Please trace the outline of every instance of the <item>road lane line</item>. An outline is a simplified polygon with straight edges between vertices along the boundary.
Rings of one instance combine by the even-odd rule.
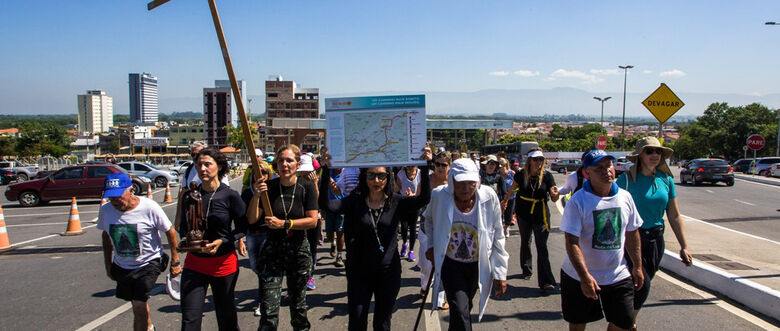
[[[3,215],[7,218],[14,217],[20,217],[41,216],[48,216],[63,215],[68,213],[70,209],[69,207],[67,211],[66,211],[55,213],[47,213],[35,214],[15,215]],[[94,214],[100,212],[98,211],[79,211],[79,214]]]
[[[62,221],[64,222],[43,223],[27,224],[7,225],[7,227],[26,227],[39,226],[58,225],[67,225],[67,221]]]
[[[98,328],[98,327],[132,308],[131,302],[128,302],[102,316],[83,326],[75,331],[89,331]],[[164,288],[164,284],[159,284],[154,287],[150,294],[152,296],[156,295],[162,292]]]
[[[780,242],[765,238],[754,235],[739,231],[735,230],[729,228],[714,224],[694,218],[689,216],[683,215],[681,215],[689,220],[694,221],[715,227],[721,229],[735,233],[739,234],[756,239],[762,240],[779,245],[780,245]]]
[[[660,270],[655,274],[659,277],[673,284],[697,295],[707,301],[711,302],[721,308],[763,329],[768,330],[777,329],[776,327],[746,311],[718,298],[710,293],[690,285]],[[639,319],[641,325],[641,318],[640,320]]]
[[[738,201],[737,202],[752,206],[756,206],[755,204],[743,201],[736,199],[734,199],[734,201]]]
[[[709,193],[714,194],[715,192],[709,189],[705,189],[705,191]]]

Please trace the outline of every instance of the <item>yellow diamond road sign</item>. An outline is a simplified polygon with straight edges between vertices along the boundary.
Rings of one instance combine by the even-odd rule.
[[[645,99],[642,103],[654,116],[660,123],[664,123],[675,113],[685,105],[665,83],[661,83],[661,86]]]

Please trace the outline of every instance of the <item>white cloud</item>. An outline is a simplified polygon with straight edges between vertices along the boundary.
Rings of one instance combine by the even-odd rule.
[[[513,72],[516,76],[524,77],[528,78],[529,77],[539,76],[541,74],[537,71],[522,70],[518,70]]]
[[[621,75],[624,73],[618,69],[591,69],[590,72],[591,74],[600,75]]]
[[[505,71],[493,71],[495,72],[490,72],[489,75],[494,76],[508,76],[509,74],[509,72]]]
[[[760,92],[750,92],[752,93],[748,93],[748,95],[753,96],[760,97],[764,95]]]
[[[651,70],[643,70],[643,73],[646,74],[651,74],[654,72]]]
[[[686,73],[682,71],[677,69],[673,69],[673,70],[661,72],[659,75],[661,77],[681,77],[686,76]]]
[[[568,78],[579,79],[584,84],[592,84],[599,83],[605,80],[594,75],[587,74],[581,71],[576,70],[570,71],[563,69],[559,69],[550,74],[547,80],[549,81],[553,81],[559,78]]]

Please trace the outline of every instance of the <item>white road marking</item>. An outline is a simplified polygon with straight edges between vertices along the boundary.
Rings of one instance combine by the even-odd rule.
[[[75,331],[87,331],[95,329],[119,315],[132,308],[132,303],[128,302],[102,316],[83,326]],[[165,286],[161,284],[154,287],[151,293],[152,296],[161,293]]]
[[[660,270],[655,274],[659,277],[675,285],[693,293],[727,311],[765,330],[777,330],[777,327],[757,317],[750,313],[743,310],[720,299],[709,293],[692,286],[673,277]]]
[[[440,320],[438,314],[438,310],[424,309],[422,318],[425,320],[423,322],[424,326],[424,330],[429,331],[441,331]],[[428,303],[432,305],[432,299],[433,293],[428,293],[430,294],[426,297],[426,301],[422,304]],[[429,292],[433,292],[432,285],[433,284],[429,284],[431,285]]]
[[[705,189],[705,191],[709,193],[714,194],[715,192],[709,189]]]
[[[70,212],[70,208],[66,211],[54,213],[29,214],[19,215],[4,215],[5,218],[20,217],[42,216],[66,215]],[[100,212],[96,210],[97,211],[79,211],[79,214],[94,214]]]
[[[751,203],[736,199],[734,199],[734,201],[738,201],[737,202],[752,206],[756,206],[755,204]]]
[[[7,227],[26,227],[39,226],[58,225],[66,225],[67,223],[67,221],[63,221],[63,222],[43,223],[27,224],[7,225]]]
[[[780,242],[765,238],[750,234],[725,227],[707,222],[688,216],[684,215],[681,215],[689,220],[694,221],[712,226],[721,229],[735,233],[739,234],[756,239],[762,240],[779,245],[780,245]]]

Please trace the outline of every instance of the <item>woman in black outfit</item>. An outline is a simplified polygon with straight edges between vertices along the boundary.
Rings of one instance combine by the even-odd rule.
[[[327,176],[321,176],[320,183],[319,205],[322,210],[344,215],[344,232],[348,254],[346,269],[349,319],[348,330],[366,330],[369,307],[372,295],[376,298],[373,322],[374,330],[390,330],[392,314],[400,287],[401,268],[397,242],[399,221],[404,215],[401,211],[417,210],[426,205],[430,199],[429,167],[423,166],[418,170],[421,177],[420,195],[405,197],[393,191],[393,176],[391,167],[377,167],[360,170],[358,188],[342,200],[329,200],[327,190],[336,184]],[[431,160],[430,148],[426,148],[422,158],[427,161]],[[325,154],[323,172],[327,173],[329,156]]]
[[[211,285],[219,330],[238,330],[234,293],[238,274],[238,262],[234,242],[245,235],[247,227],[244,204],[238,193],[220,181],[229,170],[225,155],[217,150],[207,148],[200,151],[196,159],[196,169],[202,182],[197,188],[201,196],[202,212],[207,224],[203,238],[209,242],[200,252],[189,252],[185,259],[181,282],[182,330],[200,330],[201,326],[203,307],[207,288]],[[189,232],[187,221],[181,223],[179,233],[184,237]],[[179,213],[184,213],[194,200],[185,200]]]
[[[300,164],[300,149],[295,145],[284,145],[276,151],[276,170],[279,176],[266,182],[256,182],[253,186],[255,194],[249,204],[248,219],[249,223],[264,222],[268,226],[266,243],[260,254],[260,274],[263,290],[260,307],[261,317],[258,330],[276,330],[278,326],[278,318],[283,277],[287,277],[287,291],[289,295],[290,321],[293,330],[309,330],[311,326],[307,316],[306,293],[306,284],[311,275],[312,263],[310,244],[317,244],[308,242],[305,230],[315,227],[317,223],[317,194],[313,181],[300,180],[297,174]],[[267,191],[273,216],[266,215],[260,202],[260,193]]]

